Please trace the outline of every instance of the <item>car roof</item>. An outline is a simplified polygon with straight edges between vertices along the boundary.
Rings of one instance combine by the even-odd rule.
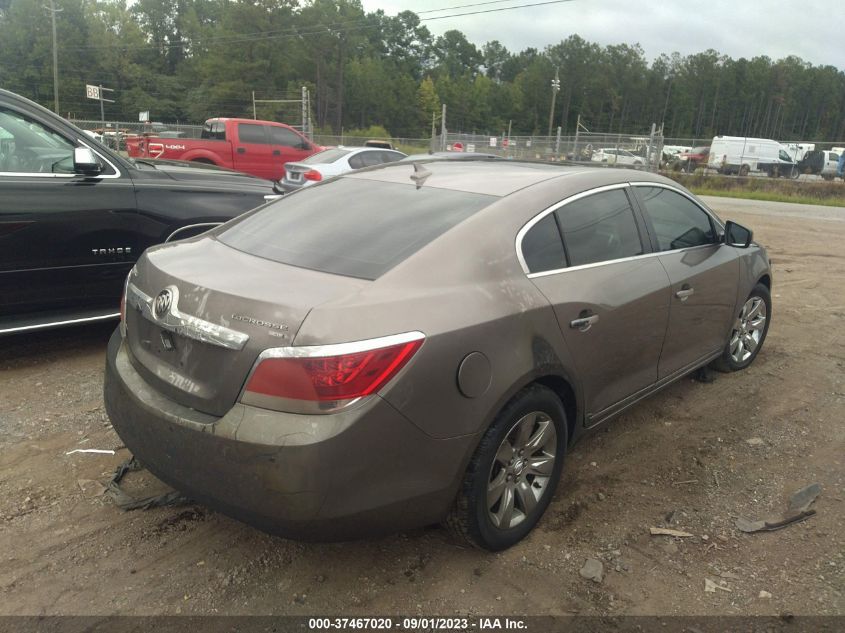
[[[574,166],[525,161],[467,160],[436,160],[428,162],[411,162],[401,161],[350,173],[341,177],[405,184],[446,189],[503,197],[540,183],[559,178],[576,178],[581,175],[587,175],[590,180],[600,179],[609,184],[634,180],[653,180],[658,178],[644,172],[621,169],[611,169],[588,166]],[[601,173],[605,174],[605,178],[601,178]]]

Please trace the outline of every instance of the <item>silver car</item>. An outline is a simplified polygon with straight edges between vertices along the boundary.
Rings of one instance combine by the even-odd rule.
[[[772,279],[768,257],[746,228],[720,219],[693,195],[670,180],[650,173],[501,161],[438,161],[394,164],[344,175],[257,209],[201,236],[147,250],[127,280],[122,324],[109,343],[104,397],[113,425],[125,443],[154,474],[199,501],[274,533],[302,539],[342,539],[440,522],[476,546],[496,551],[517,543],[539,522],[556,489],[568,447],[580,436],[693,370],[711,364],[723,371],[743,370],[758,356],[770,324]],[[714,415],[725,405],[714,401]]]
[[[279,182],[279,188],[286,193],[311,185],[334,176],[358,169],[398,161],[405,158],[406,154],[390,149],[367,147],[357,148],[338,147],[327,149],[312,155],[300,162],[286,163],[284,177]]]

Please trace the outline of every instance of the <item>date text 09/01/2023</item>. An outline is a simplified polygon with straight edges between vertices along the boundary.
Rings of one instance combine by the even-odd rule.
[[[527,628],[526,624],[523,620],[516,618],[482,617],[478,618],[450,617],[407,617],[403,618],[363,617],[352,618],[346,617],[337,617],[333,618],[308,618],[308,630],[390,630],[395,629],[407,631],[451,631],[456,632],[478,630],[523,630]]]

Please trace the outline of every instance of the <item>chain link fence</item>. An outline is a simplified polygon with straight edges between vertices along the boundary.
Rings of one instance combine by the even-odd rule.
[[[452,133],[441,135],[432,140],[433,151],[453,151],[488,154],[506,158],[587,164],[595,166],[628,166],[656,172],[661,167],[664,139],[657,133],[646,135],[630,135],[581,132],[573,136],[533,136],[513,135],[506,137]]]

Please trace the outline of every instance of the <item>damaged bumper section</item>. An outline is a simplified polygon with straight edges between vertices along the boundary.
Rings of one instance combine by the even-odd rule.
[[[454,498],[472,443],[472,437],[437,440],[424,433],[378,396],[351,410],[319,416],[277,412],[237,403],[222,417],[210,416],[178,404],[153,389],[134,368],[121,335],[117,330],[109,341],[104,386],[106,407],[114,428],[130,450],[155,476],[199,502],[272,533],[303,540],[342,540],[414,527],[442,520]]]

